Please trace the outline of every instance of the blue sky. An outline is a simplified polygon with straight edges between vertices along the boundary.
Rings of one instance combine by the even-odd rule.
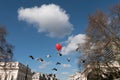
[[[77,57],[78,57],[80,53],[75,52],[75,48],[78,46],[75,44],[84,42],[84,37],[85,29],[87,25],[87,21],[88,15],[92,14],[93,13],[98,9],[102,10],[107,13],[110,5],[111,6],[120,3],[120,0],[68,0],[19,0],[0,0],[0,25],[4,25],[6,28],[9,34],[7,37],[7,41],[13,45],[15,46],[14,51],[14,59],[24,64],[28,64],[31,69],[39,72],[48,73],[55,73],[60,80],[66,80],[67,77],[75,72],[78,68],[76,63],[77,61]],[[61,51],[61,53],[65,55],[61,57],[60,58],[57,54],[57,50],[56,52],[55,45],[57,43],[61,43],[63,47]],[[29,55],[33,55],[35,58],[40,57],[44,59],[46,61],[43,63],[41,63],[28,58]],[[67,62],[66,58],[71,56],[71,62]],[[57,72],[50,70],[55,67],[59,69],[58,70]],[[46,58],[45,55],[49,54],[53,57],[49,58]],[[55,65],[57,61],[61,62],[63,64],[59,65]]]

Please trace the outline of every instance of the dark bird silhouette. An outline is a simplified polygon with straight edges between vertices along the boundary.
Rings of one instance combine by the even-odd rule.
[[[56,70],[58,69],[54,68],[51,70],[58,71]]]
[[[71,60],[70,56],[69,58],[68,56],[67,61],[70,62]]]
[[[83,59],[81,59],[81,62],[83,63],[87,62]]]
[[[41,62],[45,61],[41,58],[37,58],[36,60],[40,62]]]
[[[63,55],[59,52],[58,55],[61,56]]]
[[[58,62],[57,61],[56,65],[60,65],[62,63]]]
[[[28,57],[34,60],[34,57],[31,55]]]
[[[79,51],[80,47],[79,47],[75,50],[78,51]]]
[[[52,55],[48,54],[47,53],[46,58],[50,58],[51,56]]]
[[[84,63],[85,63],[85,60],[81,61]]]

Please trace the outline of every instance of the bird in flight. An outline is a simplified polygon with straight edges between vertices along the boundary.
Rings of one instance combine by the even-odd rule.
[[[80,48],[79,47],[75,50],[78,51],[79,51]]]
[[[31,55],[28,57],[34,60],[34,57]]]
[[[60,65],[62,63],[58,62],[57,61],[56,65]]]
[[[58,69],[54,68],[51,70],[58,71],[56,70]]]
[[[45,61],[41,58],[37,58],[36,60],[40,62],[41,62]]]
[[[81,59],[81,62],[84,63],[86,62],[85,59]]]
[[[69,57],[68,56],[67,61],[70,62],[71,58]]]
[[[47,53],[46,58],[50,58],[51,56],[52,55],[48,54]]]
[[[59,52],[58,55],[61,56],[63,55]]]

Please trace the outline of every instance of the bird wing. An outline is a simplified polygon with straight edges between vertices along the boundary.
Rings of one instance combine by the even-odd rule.
[[[32,55],[28,56],[32,59],[34,59],[34,57]]]
[[[51,69],[57,71],[57,69],[55,68]]]
[[[61,64],[60,62],[57,62],[56,65]]]
[[[70,62],[71,58],[67,58],[68,62]]]
[[[49,54],[46,55],[47,59],[48,58],[52,56]]]
[[[37,61],[41,62],[45,61],[41,58],[36,58]]]

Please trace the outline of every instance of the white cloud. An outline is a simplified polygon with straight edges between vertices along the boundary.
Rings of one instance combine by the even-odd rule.
[[[70,73],[66,72],[62,72],[61,75],[68,75]]]
[[[81,45],[85,42],[86,35],[84,34],[77,34],[79,35],[71,36],[69,37],[67,41],[63,42],[67,45],[63,46],[63,47],[61,51],[62,54],[65,55],[75,52],[76,48],[77,50],[78,44]]]
[[[47,67],[47,66],[52,64],[52,62],[48,62],[44,61],[44,63],[43,61],[39,67],[41,69],[43,69]]]
[[[62,64],[61,66],[64,68],[68,68],[72,66],[69,64]]]
[[[38,30],[39,32],[43,32],[47,33],[48,36],[53,37],[60,37],[60,38],[70,34],[71,33],[73,29],[73,25],[69,22],[69,17],[67,13],[66,15],[66,11],[61,8],[57,5],[53,4],[45,5],[45,4],[40,7],[24,8],[20,8],[18,11],[18,16],[19,20],[26,21],[28,23],[35,25],[35,26]]]
[[[76,69],[72,69],[72,72],[78,72],[80,70]]]

